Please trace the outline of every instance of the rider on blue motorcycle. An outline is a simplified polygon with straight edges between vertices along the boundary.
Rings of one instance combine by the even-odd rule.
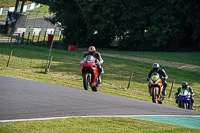
[[[178,94],[185,90],[186,88],[187,90],[190,94],[191,104],[192,102],[192,107],[191,108],[193,109],[194,98],[192,97],[196,94],[192,91],[194,90],[189,86],[188,87],[188,83],[187,82],[183,82],[182,84],[183,85],[178,88],[176,93],[175,94],[176,102],[178,105]]]

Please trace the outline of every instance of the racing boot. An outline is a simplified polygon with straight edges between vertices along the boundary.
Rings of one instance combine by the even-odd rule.
[[[98,84],[102,83],[101,77],[101,73],[99,73],[98,80]]]
[[[150,97],[151,95],[151,89],[149,83],[148,85],[148,90]]]
[[[99,82],[98,80],[99,84],[102,83],[101,76],[100,74],[99,77]]]
[[[193,102],[191,105],[191,110],[193,110]]]
[[[164,87],[162,93],[163,96],[166,96],[166,87]]]
[[[151,91],[149,87],[149,94],[151,97]]]

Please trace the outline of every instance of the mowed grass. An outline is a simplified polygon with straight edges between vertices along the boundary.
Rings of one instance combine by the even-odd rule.
[[[158,122],[149,121],[141,120],[130,118],[107,117],[72,117],[74,118],[61,119],[47,120],[37,121],[15,122],[4,123],[0,123],[0,132],[13,133],[17,133],[21,132],[26,133],[55,133],[64,132],[71,133],[82,132],[89,133],[100,132],[118,133],[127,132],[142,133],[146,132],[161,133],[159,132],[166,133],[181,133],[179,132],[186,133],[192,132],[195,133],[200,132],[200,129],[186,127],[177,125],[167,124],[161,124]]]
[[[130,51],[110,50],[102,50],[103,53],[105,53],[121,55],[133,57],[139,57],[153,59],[169,61],[176,62],[184,63],[188,64],[199,65],[200,67],[200,52],[140,52]]]
[[[68,51],[64,50],[52,49],[51,56],[53,56],[52,66],[51,64],[50,72],[44,73],[48,55],[49,51],[50,44],[46,44],[46,47],[31,46],[21,45],[16,45],[0,44],[0,74],[2,75],[13,76],[38,81],[77,88],[83,89],[83,85],[82,81],[81,72],[80,62],[83,58],[84,52],[78,52]],[[152,64],[142,62],[103,56],[104,62],[102,66],[104,69],[105,74],[102,74],[102,78],[103,84],[100,85],[99,92],[131,98],[147,101],[151,102],[151,98],[148,93],[148,88],[147,90],[148,82],[146,80],[148,73],[152,68]],[[183,81],[187,81],[194,91],[196,93],[194,107],[196,111],[200,111],[200,98],[198,97],[200,94],[200,83],[199,81],[200,73],[198,72],[184,70],[171,67],[162,66],[166,72],[169,77],[168,81],[167,96],[168,97],[173,80],[176,80],[171,94],[171,98],[165,98],[164,104],[177,107],[175,102],[174,95],[177,89]],[[13,50],[13,55],[11,59],[9,67],[6,67],[11,50]],[[127,88],[132,70],[134,75],[129,89]]]
[[[27,19],[30,18],[42,17],[45,16],[46,17],[50,15],[48,12],[49,11],[49,7],[50,6],[44,5],[40,7],[26,12],[24,13],[27,15]],[[7,18],[7,14],[1,14],[0,17],[0,19],[6,19]]]
[[[83,89],[80,62],[83,58],[84,53],[76,51],[77,52],[56,49],[52,49],[51,54],[53,59],[50,72],[44,73],[49,50],[50,44],[43,47],[27,45],[16,45],[0,44],[0,75],[11,76],[49,83]],[[192,128],[188,128],[180,126],[167,124],[162,124],[155,122],[125,118],[117,118],[113,117],[109,118],[79,118],[60,119],[43,121],[14,122],[4,123],[0,123],[0,132],[76,132],[161,132],[199,132],[199,130]],[[105,72],[102,76],[103,85],[101,84],[98,92],[132,98],[151,102],[151,98],[148,93],[147,88],[148,83],[146,80],[149,70],[152,69],[152,64],[124,59],[102,56],[104,62],[102,66]],[[174,94],[183,81],[187,81],[192,88],[193,88],[196,95],[195,98],[194,110],[200,111],[200,98],[198,97],[200,94],[200,83],[199,81],[200,73],[196,72],[179,69],[171,67],[167,67],[163,65],[163,67],[169,76],[167,94],[168,95],[170,90],[172,81],[175,80],[174,87],[170,98],[165,98],[164,104],[177,107],[175,103]],[[127,88],[130,76],[132,71],[134,73],[130,88],[128,90]],[[13,50],[13,54],[10,63],[9,67],[6,67],[11,50]],[[176,53],[177,55],[182,53]],[[169,58],[166,55],[165,58]]]

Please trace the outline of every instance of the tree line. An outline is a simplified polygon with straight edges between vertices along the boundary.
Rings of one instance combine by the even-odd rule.
[[[187,50],[196,50],[200,49],[200,0],[56,0],[50,7],[50,11],[54,13],[55,17],[48,19],[53,23],[60,22],[62,25],[64,37],[64,41],[66,45],[71,45],[88,46],[93,45],[97,47],[110,47],[114,44],[120,48],[132,50],[168,51]]]

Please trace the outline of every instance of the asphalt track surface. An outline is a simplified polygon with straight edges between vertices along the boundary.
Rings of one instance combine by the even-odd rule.
[[[0,120],[28,119],[39,118],[59,117],[82,116],[105,116],[136,115],[140,116],[149,115],[162,115],[160,116],[169,115],[174,116],[172,115],[193,116],[199,116],[200,112],[190,110],[186,110],[174,107],[163,105],[159,105],[154,103],[128,98],[117,96],[96,92],[89,91],[73,88],[51,84],[39,82],[17,78],[12,77],[0,76]]]

